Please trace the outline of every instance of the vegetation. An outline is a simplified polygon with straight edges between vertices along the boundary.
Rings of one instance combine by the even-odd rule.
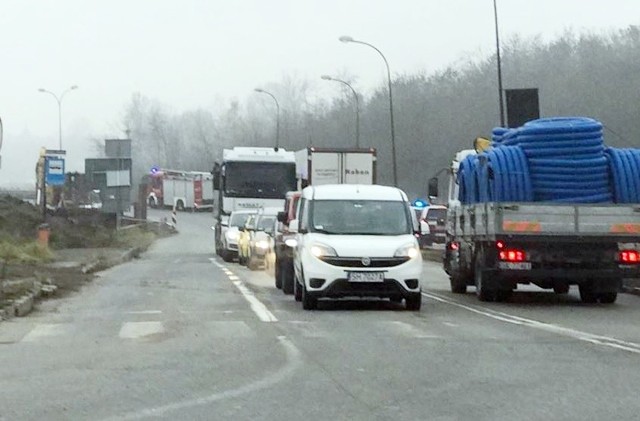
[[[591,116],[606,124],[605,140],[608,145],[620,147],[635,147],[640,136],[640,105],[637,88],[640,84],[640,26],[632,26],[619,32],[598,35],[569,33],[546,44],[537,39],[512,39],[503,44],[503,77],[505,89],[539,88],[542,116],[570,115]],[[400,186],[414,196],[425,195],[427,179],[447,164],[455,150],[470,147],[473,139],[480,135],[488,136],[500,120],[497,93],[496,59],[492,56],[481,60],[467,60],[443,70],[393,76],[395,126]],[[245,106],[236,100],[214,113],[203,109],[176,114],[158,102],[138,94],[130,101],[124,120],[134,142],[134,179],[139,179],[152,165],[208,171],[226,146],[274,146],[274,117],[269,99],[253,97]],[[306,146],[355,146],[354,107],[350,91],[331,102],[316,98],[310,82],[286,77],[283,81],[264,86],[278,97],[282,109],[280,146],[293,151]],[[392,183],[392,177],[387,82],[381,80],[379,89],[361,100],[361,145],[378,149],[380,183]],[[356,78],[340,76],[351,83]]]

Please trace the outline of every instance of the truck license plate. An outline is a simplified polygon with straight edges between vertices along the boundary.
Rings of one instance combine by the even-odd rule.
[[[384,282],[384,272],[349,272],[348,280],[351,282]]]
[[[499,269],[518,270],[531,270],[531,263],[529,262],[499,262]]]

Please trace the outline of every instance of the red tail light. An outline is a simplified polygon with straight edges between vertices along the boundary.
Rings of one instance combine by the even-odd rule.
[[[511,262],[522,262],[526,260],[526,254],[523,250],[509,249],[504,249],[499,252],[499,256],[500,260]]]
[[[500,241],[497,241],[496,243],[496,247],[499,249],[503,249],[505,245],[504,246],[504,242]]]
[[[622,263],[629,264],[636,264],[640,263],[640,252],[639,252],[635,250],[624,250],[619,252],[618,256],[618,260]]]
[[[449,245],[449,249],[455,251],[459,249],[459,243],[455,242],[451,242]]]

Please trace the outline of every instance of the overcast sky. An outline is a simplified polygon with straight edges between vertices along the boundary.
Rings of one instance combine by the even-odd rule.
[[[69,150],[69,169],[83,171],[83,158],[92,156],[89,139],[120,136],[119,125],[125,107],[134,91],[158,100],[177,112],[202,107],[215,110],[231,98],[247,101],[255,87],[280,80],[287,74],[317,82],[319,95],[339,95],[341,90],[318,78],[322,74],[349,74],[355,77],[354,87],[365,95],[386,80],[385,66],[376,52],[362,45],[340,43],[338,37],[345,34],[373,44],[387,56],[393,75],[437,70],[470,57],[480,59],[495,52],[493,0],[99,0],[3,0],[0,9],[0,117],[4,124],[0,185],[31,180],[39,146],[58,148],[58,106],[53,96],[37,92],[40,87],[59,93],[74,84],[80,88],[67,94],[63,102],[63,147]],[[640,0],[498,0],[501,37],[506,40],[517,34],[526,37],[541,35],[544,40],[554,39],[567,30],[605,32],[640,23]]]

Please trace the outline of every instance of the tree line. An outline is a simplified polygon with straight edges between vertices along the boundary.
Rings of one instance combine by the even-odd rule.
[[[605,124],[605,144],[618,147],[636,147],[640,138],[640,26],[631,26],[622,30],[605,34],[576,34],[569,32],[550,42],[542,42],[540,38],[512,38],[502,45],[503,89],[539,88],[541,116],[590,116]],[[490,136],[492,129],[500,124],[499,116],[496,55],[478,60],[468,60],[432,73],[425,71],[394,76],[392,80],[399,185],[412,197],[425,197],[427,179],[449,164],[455,151],[470,147],[476,136]],[[134,180],[139,180],[152,165],[178,169],[206,171],[221,157],[222,149],[237,146],[275,146],[275,115],[270,97],[243,102],[234,99],[218,113],[202,108],[174,114],[162,102],[135,93],[126,107],[123,124],[129,131],[133,146]],[[281,107],[279,146],[289,150],[297,150],[307,146],[338,147],[355,145],[355,110],[351,91],[331,100],[317,99],[309,82],[289,76],[278,82],[264,86],[278,98]],[[389,101],[386,81],[381,81],[380,87],[360,101],[360,146],[378,149],[378,182],[390,185],[393,181],[389,118]]]

